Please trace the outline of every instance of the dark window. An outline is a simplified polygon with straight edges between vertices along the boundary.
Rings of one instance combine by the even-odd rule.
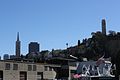
[[[18,64],[13,64],[13,70],[18,70]]]
[[[5,66],[5,70],[10,70],[10,63],[6,63]]]
[[[28,71],[32,71],[32,65],[28,65]]]
[[[20,71],[20,80],[27,80],[27,72]]]
[[[41,75],[43,73],[41,72],[37,72],[37,75]]]
[[[0,71],[0,80],[3,80],[3,71]]]
[[[33,65],[33,71],[36,71],[36,67],[37,69],[36,65]]]
[[[43,80],[43,72],[37,72],[37,80]]]
[[[52,67],[49,67],[49,71],[52,71]]]
[[[48,67],[46,65],[44,68],[45,71],[48,71]]]

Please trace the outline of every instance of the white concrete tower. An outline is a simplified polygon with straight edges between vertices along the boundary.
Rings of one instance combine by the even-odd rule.
[[[102,34],[106,35],[106,23],[105,19],[102,19]]]

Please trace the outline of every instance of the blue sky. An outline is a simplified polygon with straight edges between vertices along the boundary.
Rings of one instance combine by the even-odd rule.
[[[0,50],[0,54],[2,55],[7,53],[8,54],[15,54],[15,44],[17,32],[21,33],[20,34],[21,46],[22,50],[20,51],[25,55],[28,51],[28,44],[33,41],[37,41],[40,45],[40,49],[43,50],[51,50],[52,48],[57,49],[62,49],[66,48],[66,43],[70,44],[69,45],[69,46],[73,46],[77,44],[77,40],[82,40],[82,39],[91,37],[91,32],[101,31],[101,18],[105,18],[107,22],[107,31],[112,30],[116,31],[120,31],[120,1],[118,0],[0,0]]]

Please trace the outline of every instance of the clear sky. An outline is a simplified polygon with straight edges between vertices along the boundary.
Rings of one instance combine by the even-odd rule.
[[[0,0],[0,54],[2,55],[7,53],[8,54],[15,54],[15,44],[17,32],[21,33],[20,34],[21,46],[22,50],[20,51],[24,54],[28,53],[28,44],[33,41],[37,41],[40,45],[40,49],[43,50],[51,50],[52,48],[57,49],[62,49],[66,48],[66,43],[70,44],[69,45],[69,46],[73,46],[77,44],[77,40],[82,40],[82,39],[91,37],[91,32],[101,31],[101,18],[105,18],[107,22],[107,31],[109,30],[120,31],[120,0]]]

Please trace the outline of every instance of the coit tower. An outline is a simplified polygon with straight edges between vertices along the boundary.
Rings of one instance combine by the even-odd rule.
[[[106,23],[105,19],[102,19],[102,34],[106,35]]]

